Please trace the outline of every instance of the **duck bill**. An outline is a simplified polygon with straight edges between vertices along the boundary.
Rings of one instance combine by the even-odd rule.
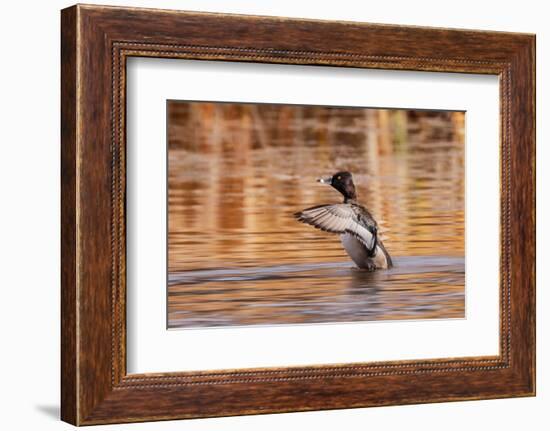
[[[332,177],[322,177],[317,179],[317,182],[324,184],[331,185],[332,183]]]

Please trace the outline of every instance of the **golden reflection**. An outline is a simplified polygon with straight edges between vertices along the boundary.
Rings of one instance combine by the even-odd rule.
[[[371,109],[284,105],[184,102],[168,103],[169,175],[168,263],[169,279],[169,326],[175,327],[327,322],[464,316],[464,112]],[[340,201],[337,191],[314,182],[317,177],[339,170],[347,170],[353,173],[359,199],[373,214],[380,224],[385,245],[396,262],[396,270],[371,274],[355,271],[337,236],[320,232],[296,222],[291,214],[308,206]]]

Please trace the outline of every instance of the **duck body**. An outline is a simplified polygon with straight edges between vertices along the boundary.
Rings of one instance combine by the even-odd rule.
[[[393,265],[391,259],[383,245],[379,244],[377,246],[374,256],[370,257],[369,252],[366,248],[357,238],[350,234],[346,233],[347,234],[341,234],[340,237],[342,244],[347,253],[359,269],[360,268],[369,270],[382,269],[390,269]]]
[[[379,237],[378,226],[374,218],[366,208],[357,203],[354,184],[350,172],[338,172],[331,177],[319,180],[319,182],[331,185],[344,195],[344,202],[339,204],[330,204],[317,206],[306,209],[295,214],[296,219],[324,231],[339,234],[343,247],[354,263],[360,268],[372,271],[379,269],[390,269],[393,265],[392,260]]]

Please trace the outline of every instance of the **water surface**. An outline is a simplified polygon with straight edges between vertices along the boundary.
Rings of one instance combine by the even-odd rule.
[[[311,107],[300,106],[169,102],[168,327],[175,328],[341,322],[464,317],[464,176],[463,113]],[[353,172],[359,201],[371,211],[379,223],[385,245],[395,261],[395,269],[371,273],[355,269],[342,247],[338,237],[297,222],[291,214],[309,206],[339,202],[342,197],[333,189],[315,182],[316,178],[343,169]]]

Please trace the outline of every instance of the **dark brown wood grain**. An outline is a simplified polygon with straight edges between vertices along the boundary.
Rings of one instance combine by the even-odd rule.
[[[61,153],[61,250],[62,257],[61,278],[62,287],[61,294],[62,333],[61,340],[61,415],[64,419],[74,424],[77,420],[77,405],[76,380],[77,370],[76,311],[77,307],[76,294],[76,165],[76,8],[72,8],[65,11],[62,15],[61,38],[61,138],[62,142]]]
[[[386,405],[534,395],[535,386],[535,198],[534,88],[535,42],[534,35],[230,15],[92,6],[75,6],[62,11],[62,395],[62,419],[76,425]],[[434,359],[430,360],[280,368],[126,375],[125,324],[125,142],[126,58],[137,56],[235,61],[494,74],[500,76],[501,136],[501,343],[500,356]]]

